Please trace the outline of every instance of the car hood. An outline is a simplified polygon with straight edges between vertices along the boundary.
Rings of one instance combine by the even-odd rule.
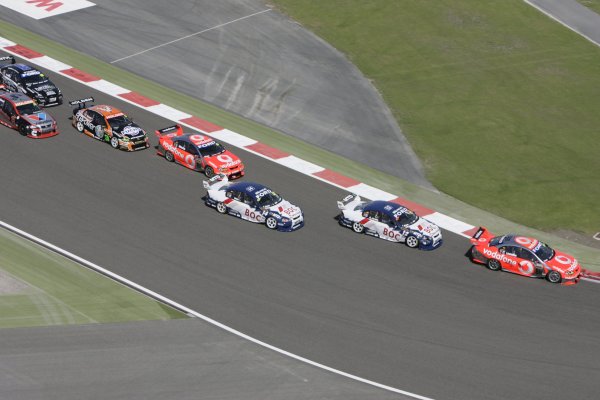
[[[227,150],[223,152],[214,156],[204,157],[205,161],[212,167],[215,169],[226,167],[227,168],[236,166],[241,164],[241,160],[234,154]]]
[[[47,113],[42,111],[43,112],[38,112],[31,114],[25,115],[21,115],[21,117],[27,121],[29,123],[34,125],[39,124],[45,122],[52,122],[53,118]]]
[[[58,91],[57,87],[53,84],[49,82],[45,82],[45,83],[34,84],[27,86],[27,89],[33,92],[48,95],[57,95]]]
[[[428,236],[433,236],[440,232],[440,228],[436,225],[420,217],[416,222],[409,226],[409,229],[420,232],[422,234]]]
[[[572,256],[568,254],[560,252],[555,250],[555,254],[551,259],[546,261],[546,264],[553,269],[563,273],[567,271],[574,271],[580,268],[579,262]]]
[[[115,128],[113,128],[113,132],[114,132],[126,137],[131,138],[137,137],[141,135],[145,135],[146,134],[144,130],[140,127],[133,123],[129,123],[131,124],[119,126]]]
[[[279,214],[284,217],[293,218],[297,217],[302,214],[301,209],[287,201],[288,200],[284,200],[279,203],[273,206],[269,207],[269,211]]]

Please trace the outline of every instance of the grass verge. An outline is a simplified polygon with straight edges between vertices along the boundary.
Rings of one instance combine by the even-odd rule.
[[[468,203],[533,227],[549,231],[563,229],[592,234],[600,230],[600,112],[600,95],[600,48],[550,19],[520,0],[403,0],[343,1],[274,0],[284,11],[342,51],[370,78],[374,80],[426,168],[428,178],[438,189]]]
[[[146,320],[165,320],[179,318],[186,318],[186,315],[50,251],[0,228],[0,307],[0,328],[99,323]]]
[[[538,230],[520,225],[472,206],[445,194],[436,193],[382,172],[316,147],[268,128],[155,83],[46,39],[14,25],[0,20],[0,35],[8,39],[129,89],[188,113],[193,114],[220,125],[324,167],[329,168],[386,191],[425,205],[442,213],[475,225],[483,225],[498,233],[518,232],[524,235],[534,236],[576,256],[587,268],[600,271],[600,251]]]
[[[600,0],[577,0],[578,2],[587,7],[600,14]]]

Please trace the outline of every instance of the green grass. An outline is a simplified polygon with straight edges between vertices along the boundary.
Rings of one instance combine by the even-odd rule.
[[[267,144],[293,154],[303,159],[334,170],[381,189],[425,205],[442,213],[474,225],[483,225],[498,233],[517,232],[535,237],[574,255],[581,261],[585,268],[600,271],[600,251],[565,239],[557,236],[521,225],[470,205],[442,193],[436,193],[390,175],[381,172],[354,161],[339,156],[232,114],[193,98],[184,95],[111,65],[70,49],[11,24],[0,20],[0,36],[4,37],[85,71],[98,76],[183,111],[190,113]]]
[[[598,13],[600,13],[600,0],[578,0],[578,2],[587,7],[588,7]]]
[[[146,320],[163,320],[187,317],[181,313],[152,299],[50,251],[0,228],[0,297],[0,328],[25,327],[55,325],[101,323]]]
[[[546,230],[565,229],[592,234],[600,230],[600,59],[600,49],[537,11],[520,0],[404,0],[340,1],[274,0],[284,11],[342,51],[370,78],[374,80],[426,168],[428,178],[438,189],[468,203],[527,225]]]

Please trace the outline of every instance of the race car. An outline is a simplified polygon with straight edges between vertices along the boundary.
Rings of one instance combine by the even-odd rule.
[[[441,246],[443,242],[441,231],[438,226],[418,216],[414,212],[403,206],[392,202],[378,200],[364,203],[357,194],[351,194],[336,203],[341,212],[337,217],[339,224],[352,229],[355,233],[362,233],[390,241],[404,243],[411,248],[418,248],[422,250],[432,250]]]
[[[175,125],[158,130],[155,132],[159,139],[159,144],[157,148],[157,154],[164,156],[167,161],[171,162],[175,162],[195,171],[202,171],[209,179],[220,173],[227,175],[229,179],[238,178],[244,176],[244,165],[238,157],[212,138],[205,135],[185,133],[180,125]]]
[[[562,283],[567,285],[577,283],[581,274],[581,266],[573,256],[554,250],[544,243],[536,239],[513,234],[494,236],[485,227],[480,227],[471,239],[472,245],[467,254],[471,261],[477,263],[485,265],[492,271],[502,270],[529,277],[544,278],[553,283]]]
[[[107,105],[86,105],[95,100],[91,97],[83,99],[75,100],[68,103],[76,108],[73,109],[72,125],[80,132],[104,142],[108,142],[115,149],[121,149],[129,151],[141,150],[150,147],[149,139],[145,131],[118,109]]]
[[[300,208],[292,204],[267,187],[258,183],[246,182],[229,183],[226,175],[220,174],[203,183],[208,193],[204,198],[205,204],[216,209],[220,214],[229,214],[251,222],[265,224],[267,228],[285,232],[297,230],[304,226],[304,216]]]
[[[57,135],[59,132],[56,121],[46,112],[41,110],[33,99],[22,93],[16,93],[10,92],[0,93],[0,124],[4,125],[10,128],[17,130],[21,135],[36,139],[46,138]]]
[[[51,106],[63,104],[63,96],[59,88],[42,72],[26,64],[16,64],[13,56],[7,56],[5,57],[0,57],[0,62],[10,60],[11,64],[0,65],[0,78],[1,82],[8,91],[23,93],[36,100],[40,106]]]

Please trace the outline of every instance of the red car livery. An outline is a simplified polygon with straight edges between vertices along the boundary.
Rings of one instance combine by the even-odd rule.
[[[480,227],[471,240],[472,246],[467,254],[473,262],[483,264],[493,271],[502,270],[529,277],[545,278],[552,283],[574,284],[579,280],[581,273],[581,266],[573,256],[554,250],[544,243],[532,238],[510,234],[501,236],[495,236],[488,232],[486,228]]]
[[[175,125],[169,127],[157,130],[156,134],[159,138],[159,144],[157,148],[157,154],[164,156],[167,161],[171,162],[175,162],[195,171],[203,171],[206,176],[210,178],[220,173],[225,175],[230,179],[238,178],[244,176],[244,165],[238,157],[226,149],[212,138],[199,134],[183,133],[181,125]]]
[[[39,108],[36,102],[24,94],[10,92],[0,93],[0,124],[16,130],[22,135],[30,138],[39,139],[54,136],[59,133],[56,122],[51,115]]]

